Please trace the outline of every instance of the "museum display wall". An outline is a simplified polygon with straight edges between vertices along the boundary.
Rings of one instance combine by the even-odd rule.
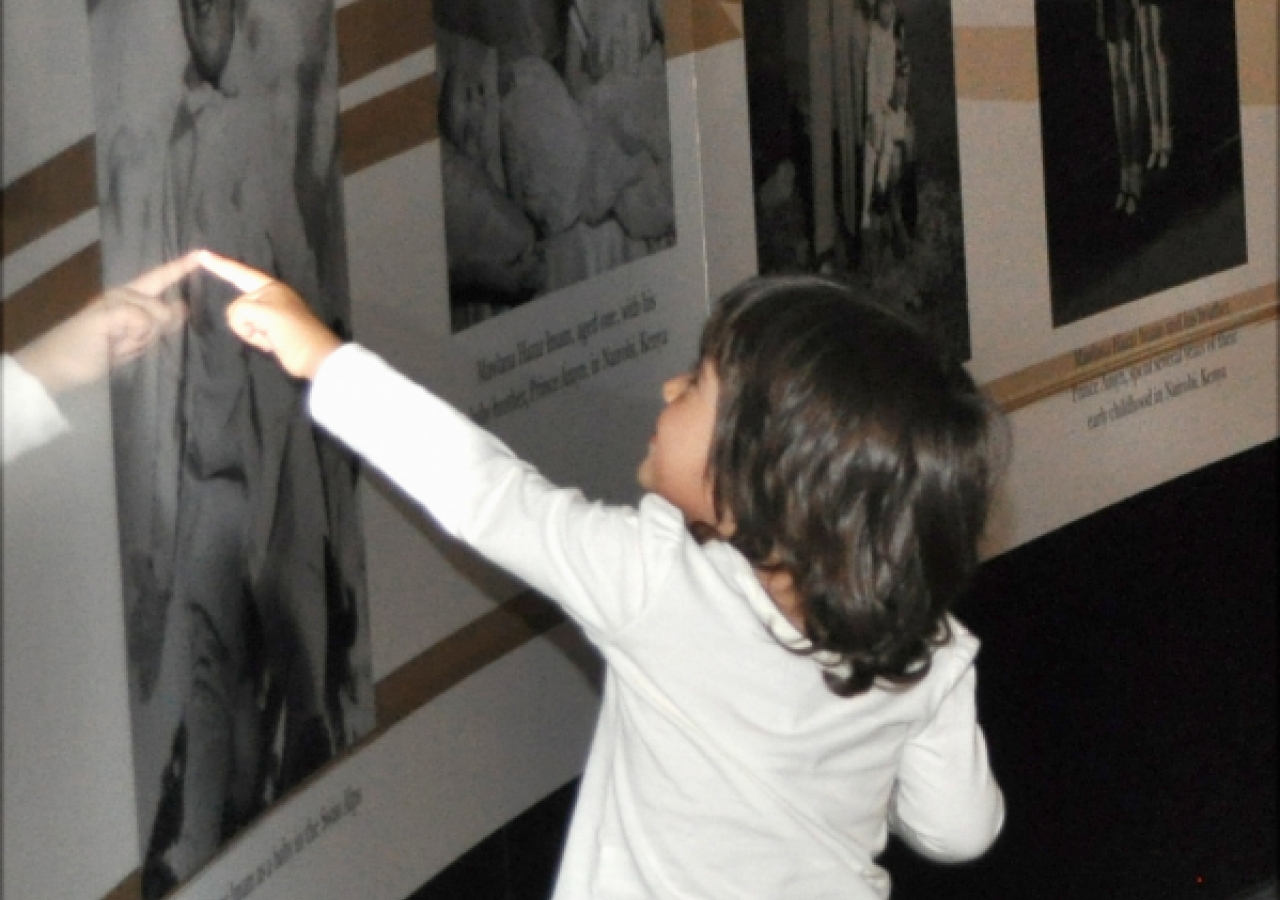
[[[1144,131],[1141,197],[1117,167],[1106,53],[1085,5],[1026,0],[902,0],[897,76],[903,81],[899,179],[846,163],[862,138],[843,116],[830,3],[789,4],[771,34],[757,26],[775,4],[694,0],[635,1],[624,41],[599,49],[618,3],[492,2],[375,0],[200,5],[156,0],[13,0],[4,6],[3,280],[5,353],[19,351],[101,294],[202,243],[276,271],[336,325],[486,425],[550,476],[608,501],[634,501],[633,473],[660,403],[660,382],[689,366],[710,302],[756,271],[820,268],[867,284],[954,348],[1010,416],[1015,450],[985,551],[994,557],[1187,473],[1273,440],[1277,433],[1277,22],[1270,0],[1187,0],[1168,16],[1174,144],[1166,168]],[[351,482],[341,459],[310,447],[288,409],[300,396],[226,350],[217,333],[218,292],[184,280],[190,319],[146,356],[55,398],[68,433],[5,462],[3,477],[4,896],[70,898],[405,897],[504,823],[580,773],[598,701],[595,657],[552,605],[460,548],[370,472]],[[320,522],[322,538],[272,525],[252,532],[248,565],[326,549],[314,616],[285,616],[293,652],[275,650],[271,600],[256,593],[223,625],[199,585],[181,555],[204,529],[239,519]],[[188,654],[213,632],[241,648],[246,699],[229,704],[221,758],[196,763]],[[251,486],[263,468],[295,489],[255,488],[226,501],[218,479],[172,473],[216,454],[231,453]],[[324,658],[325,678],[284,691],[290,667]],[[216,810],[202,838],[185,841],[192,809]],[[230,8],[221,31],[192,29],[189,17]],[[308,755],[308,721],[322,721],[325,751]],[[187,785],[203,764],[235,775]],[[210,633],[165,609],[215,622]],[[23,411],[6,403],[6,435]],[[313,512],[296,498],[325,496]]]

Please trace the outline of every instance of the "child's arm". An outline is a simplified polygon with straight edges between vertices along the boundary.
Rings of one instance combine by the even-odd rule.
[[[922,855],[941,862],[958,862],[979,857],[992,845],[1004,822],[1004,798],[990,768],[984,735],[977,721],[975,672],[971,659],[960,677],[941,702],[934,717],[906,745],[900,765],[899,776],[890,809],[890,828]]]
[[[444,530],[560,604],[597,638],[626,625],[640,610],[654,563],[640,551],[645,541],[676,541],[660,531],[666,524],[641,525],[634,511],[589,502],[576,490],[557,488],[516,456],[499,439],[364,348],[353,344],[344,345],[315,319],[290,289],[251,269],[210,254],[206,264],[211,271],[250,293],[228,306],[228,325],[244,340],[274,355],[291,375],[314,379],[307,405],[314,420],[379,471],[432,516]],[[684,535],[683,525],[673,518],[670,531]]]

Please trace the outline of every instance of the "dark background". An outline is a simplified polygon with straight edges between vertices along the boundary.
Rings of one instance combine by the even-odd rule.
[[[1173,152],[1169,168],[1146,178],[1137,216],[1129,217],[1112,209],[1120,181],[1106,46],[1096,33],[1094,0],[1038,0],[1035,5],[1049,261],[1054,326],[1062,326],[1131,301],[1246,263],[1246,249],[1237,54],[1232,0],[1167,0],[1161,5],[1168,48]],[[1143,142],[1147,140],[1145,103],[1142,99]],[[1140,77],[1142,68],[1135,48],[1135,65]],[[1148,147],[1141,147],[1141,158],[1145,163]]]
[[[1273,441],[1143,493],[987,562],[958,614],[984,642],[979,667],[979,701],[994,767],[1006,794],[1008,817],[1002,837],[983,860],[962,866],[935,866],[893,842],[883,860],[895,879],[893,900],[1234,900],[1275,898],[1276,828],[1277,444]],[[500,829],[411,896],[410,900],[544,900],[549,897],[577,782],[569,784]]]

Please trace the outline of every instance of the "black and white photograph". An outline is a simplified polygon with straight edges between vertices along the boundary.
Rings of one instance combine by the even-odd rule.
[[[437,44],[438,110],[451,321],[455,333],[527,302],[676,245],[676,236],[663,7],[661,0],[441,0],[433,5]]]
[[[970,355],[957,125],[952,18],[949,0],[809,0],[790,4],[774,0],[744,0],[743,12],[758,257],[760,272],[813,271],[864,284],[964,359]]]
[[[302,384],[283,375],[272,359],[244,347],[228,330],[223,313],[237,291],[208,273],[196,273],[174,288],[185,309],[185,325],[112,374],[111,398],[123,604],[144,899],[159,898],[192,875],[267,808],[372,729],[375,723],[363,540],[356,496],[356,465],[348,453],[309,422]],[[89,0],[104,281],[114,285],[165,261],[204,247],[259,268],[292,285],[337,334],[351,336],[338,147],[337,60],[331,0]]]
[[[1229,0],[1038,0],[1035,7],[1049,263],[1054,326],[1059,327],[1246,263],[1247,249],[1234,3]]]

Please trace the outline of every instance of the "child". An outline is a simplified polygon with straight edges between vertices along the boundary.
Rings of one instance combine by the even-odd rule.
[[[204,263],[248,292],[227,310],[232,330],[297,376],[312,379],[310,413],[431,512],[442,527],[561,604],[603,654],[608,668],[600,716],[556,888],[556,898],[886,898],[890,877],[874,863],[892,829],[930,858],[961,861],[985,852],[1001,828],[1004,806],[976,719],[974,659],[978,642],[945,611],[973,569],[992,476],[993,417],[989,406],[960,365],[941,359],[913,329],[840,284],[809,275],[750,280],[724,297],[707,322],[697,367],[663,385],[666,403],[637,477],[648,493],[636,508],[608,507],[550,484],[494,437],[359,346],[340,344],[289,288],[213,255]]]

